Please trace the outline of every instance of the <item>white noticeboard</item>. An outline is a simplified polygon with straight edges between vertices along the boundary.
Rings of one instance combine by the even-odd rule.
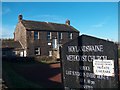
[[[51,45],[51,43],[48,43],[48,45]]]
[[[93,71],[95,75],[99,75],[108,76],[114,76],[114,60],[93,60]]]

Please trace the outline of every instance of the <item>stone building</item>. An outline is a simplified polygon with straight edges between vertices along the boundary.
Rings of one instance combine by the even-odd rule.
[[[66,20],[65,24],[54,23],[48,22],[44,22],[28,20],[24,20],[22,15],[19,15],[18,18],[18,22],[15,29],[14,36],[14,41],[20,41],[18,42],[22,45],[22,49],[24,49],[23,56],[29,56],[27,57],[36,56],[54,56],[59,57],[59,47],[66,43],[67,42],[79,36],[79,31],[70,25],[70,20]]]
[[[19,42],[19,41],[6,40],[2,40],[2,56],[4,57],[8,56],[6,57],[14,57],[12,56],[18,57],[16,56],[20,57],[18,56],[24,57],[23,54],[24,50]]]

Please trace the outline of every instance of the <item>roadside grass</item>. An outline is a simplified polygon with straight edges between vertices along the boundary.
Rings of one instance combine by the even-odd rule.
[[[42,86],[40,85],[38,85],[32,82],[27,80],[23,77],[18,74],[13,70],[12,65],[16,65],[17,68],[17,65],[21,65],[20,64],[9,62],[3,61],[3,69],[2,67],[3,71],[3,77],[7,83],[5,84],[8,84],[8,88],[42,88]],[[26,65],[26,63],[21,63],[22,65]]]

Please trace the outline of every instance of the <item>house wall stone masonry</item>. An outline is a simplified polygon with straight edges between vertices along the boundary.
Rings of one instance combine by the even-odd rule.
[[[40,47],[41,49],[40,54],[41,52],[41,57],[43,55],[47,55],[48,56],[49,55],[49,51],[52,51],[52,39],[48,41],[47,38],[47,32],[45,31],[38,31],[40,36],[39,35],[40,39],[34,40],[34,31],[27,31],[27,52],[29,56],[33,56],[34,54],[34,48],[36,47]],[[60,40],[60,44],[64,44],[69,41],[71,40],[68,38],[68,32],[60,32],[63,33],[63,39]],[[59,32],[55,31],[50,33],[52,34],[52,37],[57,37],[57,33]],[[73,33],[73,39],[77,37],[79,34],[77,33]],[[48,43],[51,43],[51,45],[48,45]]]
[[[18,41],[23,45],[21,46],[25,49],[27,47],[27,43],[26,30],[24,26],[23,26],[21,22],[19,22],[16,27],[14,34],[14,41]]]
[[[19,15],[18,20],[19,20],[14,33],[14,39],[15,41],[19,41],[22,45],[22,46],[26,52],[25,52],[27,57],[32,56],[49,56],[51,50],[52,52],[53,50],[53,45],[52,47],[53,41],[54,40],[52,39],[57,38],[58,44],[61,44],[62,45],[71,40],[68,36],[69,36],[69,33],[72,33],[72,39],[73,39],[79,36],[79,31],[74,28],[70,25],[69,26],[70,22],[68,19],[66,22],[68,24],[60,24],[54,23],[42,22],[34,21],[24,20],[22,19],[22,15]],[[40,55],[35,55],[35,49],[36,47],[40,47]],[[51,38],[49,41],[47,38],[47,33],[50,32],[51,32]],[[58,34],[59,32],[62,33],[62,39],[58,40]],[[34,38],[35,32],[38,32],[38,37],[40,38],[36,39]]]

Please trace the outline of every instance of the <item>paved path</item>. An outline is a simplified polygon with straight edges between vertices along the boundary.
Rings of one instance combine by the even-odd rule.
[[[59,71],[59,73],[49,78],[49,80],[54,81],[60,83],[61,83],[61,73]],[[54,69],[55,68],[60,68],[60,64],[59,63],[57,64],[51,64],[50,67]]]

